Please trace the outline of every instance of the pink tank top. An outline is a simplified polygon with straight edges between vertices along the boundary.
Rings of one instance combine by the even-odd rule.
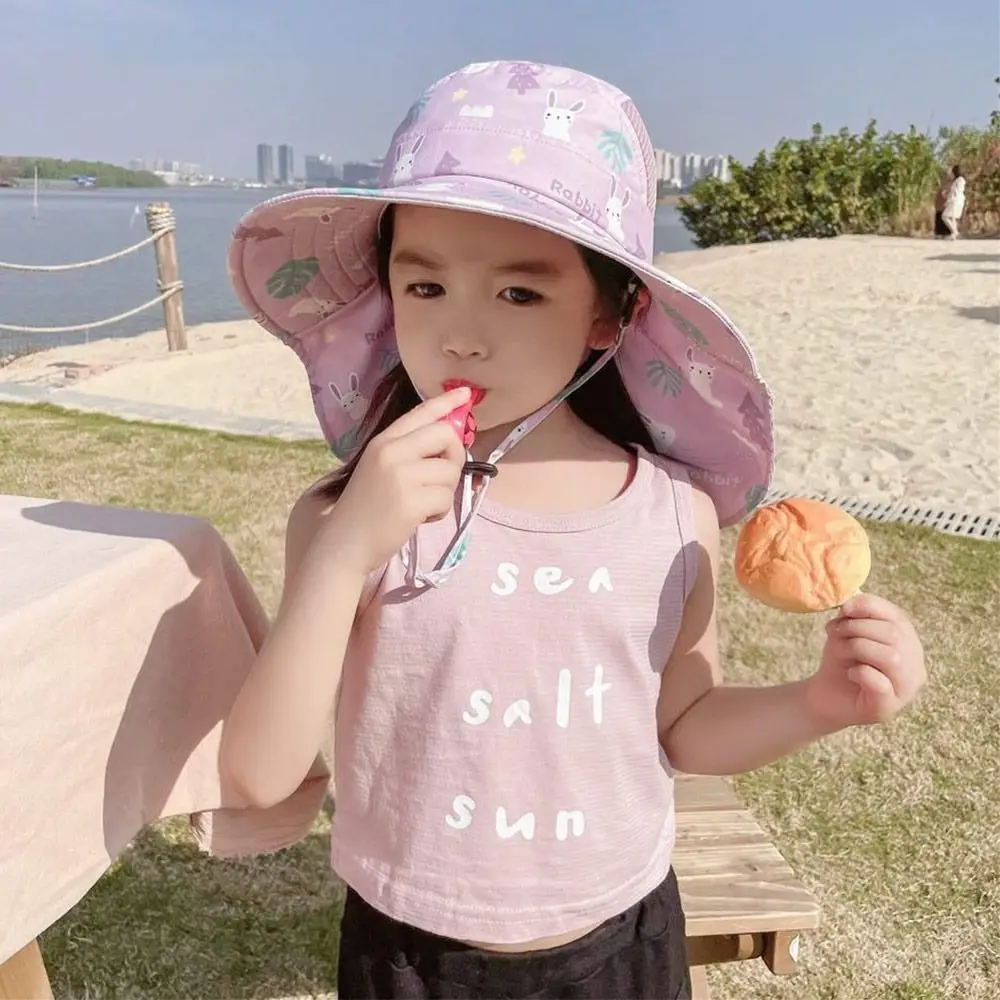
[[[673,778],[657,737],[656,708],[662,671],[670,655],[698,565],[690,484],[681,466],[640,449],[636,475],[619,497],[601,508],[553,514],[516,510],[483,503],[465,560],[444,587],[410,589],[401,560],[394,558],[361,607],[345,662],[337,713],[334,772],[337,799],[332,831],[332,866],[368,903],[399,921],[450,938],[511,943],[577,930],[618,914],[655,888],[669,872],[674,838]],[[421,569],[431,569],[455,533],[454,519],[421,527]]]

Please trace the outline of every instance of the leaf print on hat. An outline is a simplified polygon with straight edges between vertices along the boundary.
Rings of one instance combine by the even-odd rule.
[[[508,88],[516,91],[521,97],[529,90],[539,89],[539,84],[537,78],[542,69],[539,65],[522,62],[516,62],[510,66],[509,71],[511,78],[508,83]]]
[[[247,226],[239,225],[236,230],[233,237],[235,240],[244,242],[249,241],[256,241],[261,242],[273,239],[285,237],[284,231],[275,227]]]
[[[633,159],[633,151],[625,136],[621,131],[606,129],[601,132],[598,142],[598,147],[611,169],[618,174],[624,173]]]
[[[359,444],[360,432],[360,424],[354,424],[342,435],[330,443],[330,450],[335,456],[342,461],[346,461]]]
[[[660,305],[663,312],[692,340],[702,347],[708,347],[709,343],[707,339],[698,327],[697,327],[688,320],[679,312],[666,302],[661,300]]]
[[[385,375],[395,367],[400,361],[399,352],[393,349],[377,348],[375,353],[379,358],[379,364],[380,374]]]
[[[680,393],[684,381],[679,370],[659,359],[654,359],[647,362],[645,366],[646,378],[653,387],[659,389],[664,396],[669,395],[676,398]]]
[[[289,260],[275,271],[268,280],[266,285],[268,294],[275,299],[285,299],[300,294],[318,273],[319,269],[319,263],[317,257],[309,257]]]

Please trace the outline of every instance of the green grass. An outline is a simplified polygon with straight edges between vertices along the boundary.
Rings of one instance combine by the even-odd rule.
[[[868,587],[907,608],[924,639],[930,680],[917,706],[887,727],[845,732],[737,781],[737,789],[823,907],[823,927],[805,938],[798,976],[778,980],[759,961],[709,971],[714,997],[753,1000],[993,1000],[1000,995],[1000,801],[996,778],[1000,730],[1000,546],[907,527],[872,524],[870,530],[875,566]],[[58,998],[168,998],[333,996],[340,889],[328,868],[325,816],[304,842],[277,855],[238,862],[209,859],[196,850],[183,822],[166,820],[145,831],[83,900],[43,935],[42,947]],[[206,518],[221,530],[270,611],[279,599],[284,520],[303,487],[329,466],[321,444],[290,444],[74,415],[51,409],[0,406],[0,491],[186,512]],[[726,571],[720,584],[720,624],[728,678],[770,684],[812,670],[823,640],[822,619],[780,614],[749,601]],[[726,533],[727,557],[735,538]]]
[[[146,829],[78,907],[42,936],[43,952],[57,997],[136,997],[275,997],[335,993],[342,892],[331,873],[323,823],[302,843],[276,855],[247,861],[221,862],[207,857],[193,845],[181,820],[171,820]]]

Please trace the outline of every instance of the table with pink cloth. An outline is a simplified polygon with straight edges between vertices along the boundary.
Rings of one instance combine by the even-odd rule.
[[[203,849],[221,857],[254,854],[286,847],[307,835],[321,807],[329,776],[320,757],[296,794],[267,811],[245,807],[221,786],[217,758],[222,722],[252,664],[268,627],[266,615],[236,560],[218,532],[205,521],[192,517],[54,500],[0,496],[0,996],[50,996],[35,938],[79,902],[144,825],[166,816],[188,815]]]

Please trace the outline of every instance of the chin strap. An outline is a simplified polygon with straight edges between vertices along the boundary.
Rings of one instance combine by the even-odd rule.
[[[648,302],[648,291],[634,278],[629,285],[625,305],[614,343],[601,354],[587,370],[578,376],[546,404],[523,419],[488,456],[485,463],[474,461],[469,451],[461,482],[461,499],[458,528],[450,544],[434,569],[427,571],[420,571],[419,530],[412,535],[401,554],[406,571],[408,584],[413,587],[440,586],[445,583],[466,555],[473,522],[482,504],[491,480],[496,474],[498,462],[529,433],[539,425],[575,391],[589,380],[611,361],[619,349],[636,312],[636,305]],[[481,479],[476,485],[477,474]]]

